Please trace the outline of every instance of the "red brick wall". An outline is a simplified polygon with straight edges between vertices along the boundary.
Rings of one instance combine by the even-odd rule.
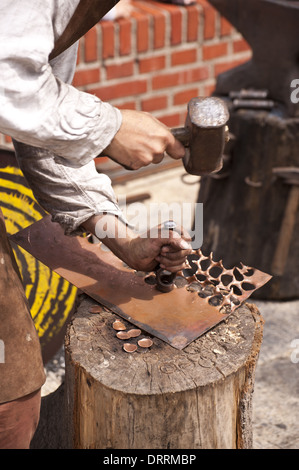
[[[78,88],[94,94],[120,108],[135,109],[150,112],[168,126],[179,126],[184,123],[187,102],[194,96],[208,96],[213,91],[217,75],[225,70],[245,61],[250,57],[250,50],[240,34],[205,0],[196,0],[196,3],[188,7],[176,6],[148,0],[135,0],[132,18],[113,21],[101,21],[80,40],[77,68],[73,84]],[[9,142],[9,138],[2,136],[2,143]]]
[[[146,0],[135,0],[132,18],[113,21],[102,21],[81,40],[74,85],[80,89],[92,93],[118,107],[149,111],[168,126],[175,126],[183,124],[186,112],[186,105],[193,96],[209,96],[214,88],[216,76],[221,72],[247,60],[250,56],[250,50],[241,36],[232,27],[206,0],[198,0],[194,5],[183,7]]]

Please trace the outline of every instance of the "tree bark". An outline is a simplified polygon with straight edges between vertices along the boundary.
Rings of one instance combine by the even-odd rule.
[[[68,328],[65,345],[66,361],[66,374],[65,381],[68,448],[125,449],[210,449],[252,448],[252,414],[251,405],[255,369],[262,340],[263,320],[255,306],[248,304],[242,306],[215,328],[193,342],[183,350],[177,350],[157,338],[152,338],[153,345],[146,349],[138,347],[135,353],[126,353],[123,349],[123,340],[118,339],[112,325],[118,316],[104,309],[99,313],[90,313],[90,307],[96,303],[88,298],[82,297],[74,317]],[[120,320],[130,329],[130,323]]]

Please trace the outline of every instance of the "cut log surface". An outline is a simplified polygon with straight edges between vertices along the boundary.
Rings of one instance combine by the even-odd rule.
[[[153,343],[150,348],[142,348],[137,345],[137,341],[149,335],[143,334],[128,341],[138,346],[134,354],[123,351],[124,340],[118,339],[112,324],[120,317],[101,307],[100,313],[90,313],[91,306],[96,305],[94,301],[82,295],[75,315],[68,328],[66,339],[66,377],[65,381],[67,402],[68,448],[159,449],[236,448],[252,448],[251,405],[255,368],[262,339],[263,319],[254,305],[245,304],[228,317],[225,321],[193,342],[183,350],[177,350],[155,337],[151,337]],[[128,329],[135,328],[128,322],[121,320]]]

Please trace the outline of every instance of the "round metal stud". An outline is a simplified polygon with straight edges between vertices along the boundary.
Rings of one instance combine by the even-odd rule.
[[[121,321],[117,320],[113,322],[113,328],[118,331],[121,331],[126,330],[126,327]]]
[[[150,338],[143,338],[139,340],[138,343],[139,346],[144,348],[148,348],[152,346],[153,342]]]
[[[141,330],[139,329],[130,329],[132,330],[128,330],[128,332],[129,338],[133,338],[137,337],[141,334]]]
[[[133,344],[129,343],[125,343],[123,346],[124,351],[128,353],[132,353],[136,351],[137,350],[137,346]]]
[[[121,339],[122,340],[126,340],[130,338],[130,334],[129,336],[128,332],[124,331],[118,331],[116,334],[117,338]]]

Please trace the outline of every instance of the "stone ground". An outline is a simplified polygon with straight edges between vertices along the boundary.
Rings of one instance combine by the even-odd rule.
[[[299,449],[299,304],[299,300],[284,302],[275,302],[250,300],[257,305],[265,321],[264,336],[256,372],[255,390],[253,396],[253,449]],[[191,176],[183,177],[184,173],[183,167],[179,167],[146,177],[131,181],[123,185],[114,186],[115,192],[119,195],[136,195],[146,192],[150,192],[150,198],[144,203],[195,202],[197,197],[199,185],[198,177]],[[59,386],[64,376],[64,352],[62,348],[46,366],[47,380],[42,391],[43,395],[50,393]],[[183,224],[188,227],[188,220]]]

